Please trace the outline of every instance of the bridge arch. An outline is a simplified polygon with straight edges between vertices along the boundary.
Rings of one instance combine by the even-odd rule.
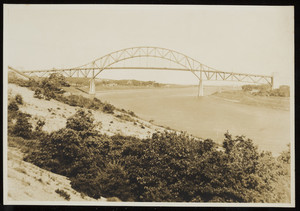
[[[96,71],[93,74],[93,79],[98,75],[105,69],[116,63],[126,60],[141,57],[148,57],[159,58],[173,62],[183,67],[188,71],[190,71],[199,79],[201,78],[194,71],[208,70],[215,71],[215,69],[211,68],[188,56],[184,54],[170,49],[159,47],[141,46],[143,47],[135,47],[127,48],[112,52],[83,65],[74,68],[72,69],[91,68],[95,68]]]

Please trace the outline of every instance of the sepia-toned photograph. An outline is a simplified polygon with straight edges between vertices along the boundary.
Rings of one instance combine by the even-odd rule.
[[[3,199],[5,205],[68,205],[113,206],[234,206],[295,207],[294,66],[294,6],[149,5],[59,5],[3,4]]]

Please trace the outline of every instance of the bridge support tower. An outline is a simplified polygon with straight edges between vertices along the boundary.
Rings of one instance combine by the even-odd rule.
[[[90,87],[89,94],[94,95],[95,95],[95,78],[91,78],[90,83]]]
[[[273,72],[272,74],[271,81],[272,89],[278,89],[279,88],[279,84],[277,80],[278,80],[277,74],[279,74],[277,72]]]
[[[204,96],[203,86],[202,71],[200,71],[199,83],[198,90],[198,97],[203,96]]]

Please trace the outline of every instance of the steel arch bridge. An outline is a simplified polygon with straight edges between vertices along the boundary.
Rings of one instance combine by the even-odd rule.
[[[46,77],[53,73],[60,73],[67,77],[83,77],[90,78],[90,94],[95,94],[95,79],[104,69],[154,69],[167,70],[190,71],[199,81],[198,96],[203,96],[203,80],[210,80],[235,81],[253,83],[269,83],[273,88],[273,76],[228,72],[220,71],[203,64],[196,60],[186,55],[176,51],[165,48],[157,47],[144,46],[140,47],[127,48],[112,52],[108,54],[83,65],[77,67],[60,69],[38,70],[19,71],[11,67],[8,68],[29,77],[33,76],[42,77]],[[112,65],[125,60],[136,58],[139,57],[152,57],[170,61],[180,66],[181,68],[151,67],[112,67]]]

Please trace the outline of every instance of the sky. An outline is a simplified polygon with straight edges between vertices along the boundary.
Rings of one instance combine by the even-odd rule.
[[[9,66],[22,70],[28,70],[76,67],[120,49],[139,46],[155,46],[171,49],[185,54],[206,65],[222,71],[270,75],[275,74],[275,83],[292,85],[294,76],[294,8],[289,6],[186,6],[146,5],[142,6],[130,5],[4,5],[4,71]],[[106,70],[99,74],[100,78],[150,80],[164,83],[197,84],[196,78],[191,72],[134,70],[130,71],[120,70]]]

